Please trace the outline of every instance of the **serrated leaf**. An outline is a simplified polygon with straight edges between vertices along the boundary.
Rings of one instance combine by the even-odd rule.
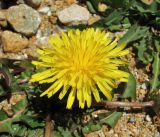
[[[40,127],[44,126],[44,123],[37,121],[39,120],[35,117],[34,116],[22,115],[20,119],[22,119],[20,120],[29,126],[33,128]]]
[[[102,0],[102,2],[103,2],[115,9],[119,9],[121,8],[124,10],[122,11],[127,10],[135,3],[135,0]]]
[[[15,112],[19,111],[20,109],[27,105],[27,99],[26,98],[21,100],[16,104],[14,106],[13,104],[12,108],[14,111]]]
[[[120,21],[122,18],[122,13],[116,10],[114,10],[109,16],[105,18],[105,24],[109,26],[112,25],[114,24],[112,23],[118,22],[116,21],[120,22]],[[119,24],[120,24],[121,23],[119,23]]]
[[[148,27],[141,27],[135,24],[135,25],[132,26],[121,39],[120,38],[119,44],[124,43],[128,44],[129,43],[137,40],[145,36],[143,35],[148,31]]]
[[[0,121],[2,121],[8,118],[8,117],[7,113],[2,110],[0,110]]]
[[[152,13],[153,14],[157,12],[157,6],[158,6],[156,2],[152,2],[152,4],[148,5],[143,3],[137,2],[138,3],[134,4],[134,8],[136,8],[139,12],[144,14],[145,13]]]
[[[26,134],[27,130],[27,128],[25,127],[21,124],[22,125],[16,124],[12,124],[12,128],[13,132],[12,135],[15,136],[21,136],[19,137],[24,136],[26,136],[27,132]]]
[[[152,65],[152,71],[153,77],[150,83],[151,84],[151,88],[150,91],[152,92],[158,89],[159,86],[160,88],[160,81],[158,77],[159,77],[160,73],[160,60],[159,53],[158,52],[154,54],[154,61]]]
[[[84,126],[82,129],[82,132],[85,134],[92,132],[90,130],[90,126],[86,125],[88,126]]]
[[[130,73],[128,80],[128,84],[127,82],[125,90],[122,96],[124,98],[130,98],[135,100],[136,98],[136,80],[132,73]]]
[[[62,134],[61,136],[60,132],[55,131],[54,134],[55,137],[62,137]]]
[[[61,127],[58,127],[58,129],[63,137],[65,136],[66,137],[73,137],[71,133],[68,129],[65,129]]]
[[[28,137],[43,137],[44,135],[44,129],[43,128],[39,128],[35,129],[29,130],[30,131],[34,134],[30,134],[30,132],[28,133]]]
[[[113,112],[113,113],[109,115],[109,116],[102,119],[101,118],[99,123],[104,124],[106,124],[112,127],[113,128],[116,124],[121,116],[122,116],[123,112]]]
[[[136,47],[138,50],[138,59],[144,63],[145,64],[146,64],[150,63],[153,59],[152,52],[148,53],[147,51],[147,47],[148,47],[153,45],[148,45],[147,41],[145,40],[147,39],[143,39],[138,43],[140,44],[136,45]]]
[[[154,40],[156,51],[160,53],[160,38],[155,38],[155,42]]]
[[[0,127],[0,133],[4,132],[8,133],[13,134],[14,132],[11,126],[11,122],[9,121],[7,122],[6,122],[2,125]]]

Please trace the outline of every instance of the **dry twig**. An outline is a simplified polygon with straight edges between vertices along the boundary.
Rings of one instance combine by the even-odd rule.
[[[148,107],[153,107],[154,105],[154,101],[142,102],[128,102],[114,101],[104,101],[102,102],[96,103],[93,105],[97,106],[112,107],[112,108],[123,107],[129,107],[133,108],[140,109]]]

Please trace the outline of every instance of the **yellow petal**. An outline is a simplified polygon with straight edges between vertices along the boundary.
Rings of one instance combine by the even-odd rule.
[[[112,96],[109,90],[103,85],[101,84],[103,83],[97,82],[98,87],[99,87],[102,92],[107,98],[109,100],[113,99],[112,98]]]
[[[46,70],[42,72],[32,75],[30,82],[33,82],[42,80],[51,76],[55,74],[54,73],[55,69],[49,69],[47,70]]]
[[[52,94],[55,93],[54,90],[55,88],[61,86],[63,82],[63,79],[60,79],[58,80],[51,85],[47,90],[40,95],[41,97],[45,95],[47,92],[47,94],[50,93],[49,96],[50,96],[52,92]]]
[[[75,99],[76,92],[76,88],[72,88],[67,101],[67,109],[71,109],[72,106]]]
[[[118,53],[117,56],[123,56],[129,54],[130,51],[127,49],[125,50],[124,50]]]
[[[64,85],[63,90],[60,92],[59,97],[60,100],[65,96],[70,86],[68,85]]]
[[[122,44],[118,46],[109,52],[108,52],[107,56],[111,56],[116,57],[118,52],[119,52],[125,48],[126,44]]]
[[[87,105],[88,109],[91,105],[91,100],[92,102],[91,97],[91,91],[89,87],[87,85],[86,87],[86,93],[85,93]]]

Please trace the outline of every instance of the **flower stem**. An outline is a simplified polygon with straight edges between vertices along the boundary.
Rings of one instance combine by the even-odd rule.
[[[49,111],[46,116],[45,122],[46,120],[45,127],[44,137],[54,137],[52,130],[52,123],[51,114]]]

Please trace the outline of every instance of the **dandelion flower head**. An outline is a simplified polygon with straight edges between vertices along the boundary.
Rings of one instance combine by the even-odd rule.
[[[110,100],[112,99],[112,89],[117,87],[117,82],[127,82],[128,76],[129,75],[126,71],[119,70],[119,66],[125,65],[127,63],[119,57],[123,56],[129,53],[129,49],[124,49],[126,45],[124,44],[118,44],[117,39],[110,38],[110,32],[106,33],[106,32],[99,29],[88,28],[88,29],[81,31],[77,29],[75,30],[70,30],[67,32],[63,32],[54,36],[50,37],[48,42],[50,47],[46,48],[38,49],[39,56],[38,61],[31,61],[36,67],[37,69],[42,68],[47,68],[41,72],[32,75],[31,82],[39,82],[39,84],[46,83],[52,83],[50,87],[40,95],[42,96],[47,95],[50,99],[55,93],[59,92],[59,99],[61,100],[64,96],[68,94],[67,107],[69,109],[71,109],[75,100],[78,100],[80,109],[86,107],[84,106],[90,107],[92,103],[93,97],[97,103],[101,100],[99,92],[102,92],[107,99]]]

